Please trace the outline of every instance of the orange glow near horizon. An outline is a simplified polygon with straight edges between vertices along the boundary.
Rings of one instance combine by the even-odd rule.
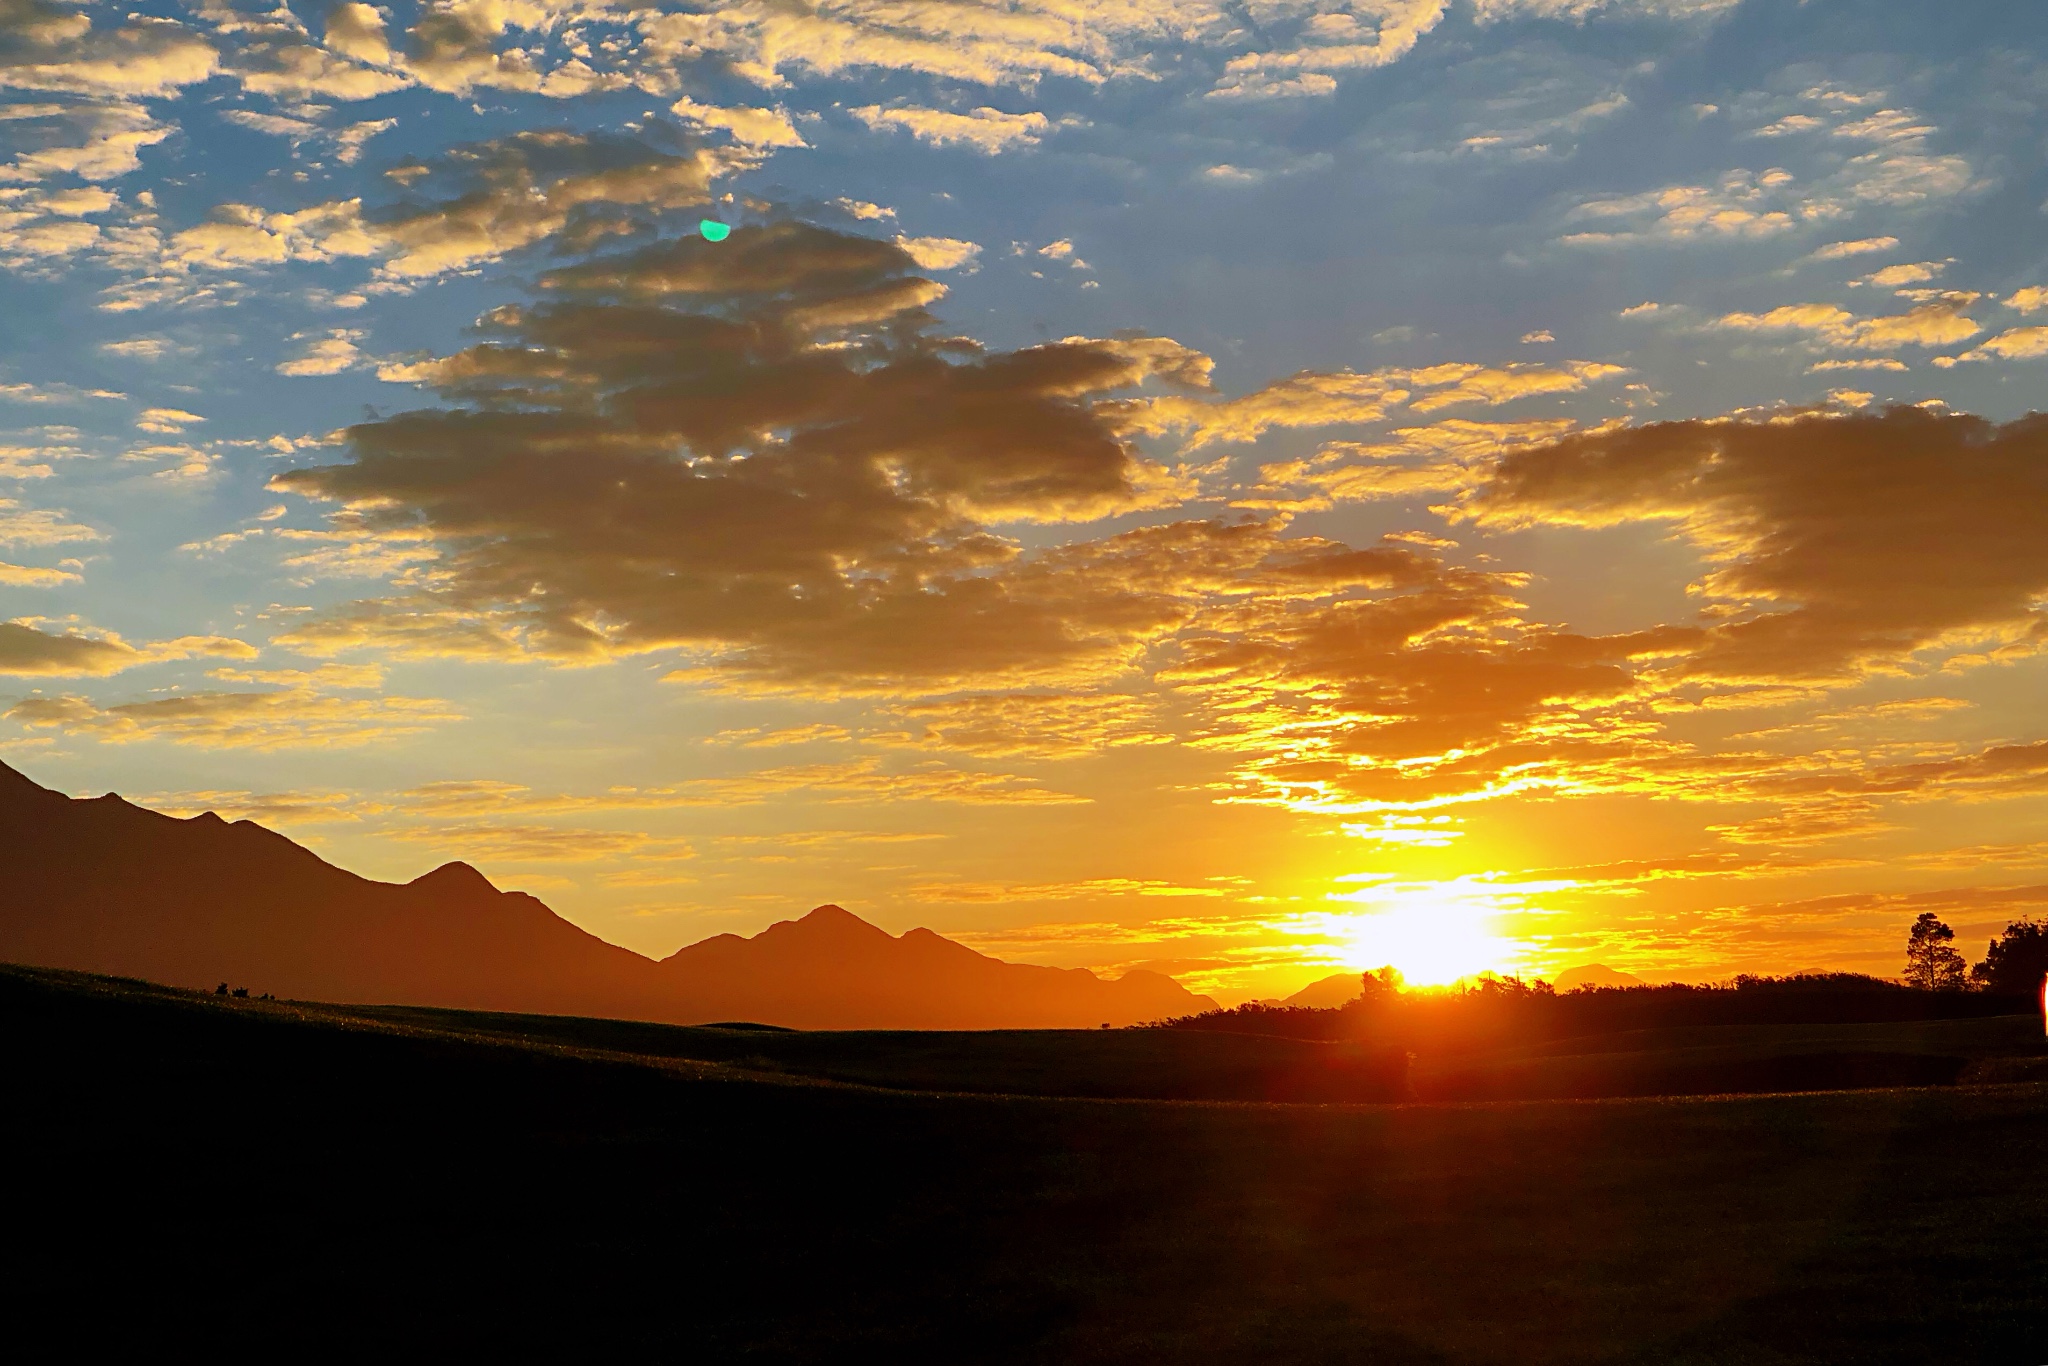
[[[1570,887],[1569,882],[1495,885],[1471,876],[1442,881],[1385,881],[1375,876],[1370,884],[1351,891],[1329,893],[1329,900],[1357,905],[1356,912],[1308,912],[1297,921],[1297,929],[1326,940],[1335,959],[1348,968],[1364,971],[1392,965],[1410,986],[1443,986],[1486,973],[1511,974],[1524,971],[1528,945],[1504,932],[1501,922],[1505,914],[1525,909],[1529,896]],[[1339,880],[1364,881],[1364,875]]]

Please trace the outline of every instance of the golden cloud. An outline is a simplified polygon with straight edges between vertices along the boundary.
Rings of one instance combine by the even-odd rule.
[[[104,535],[93,527],[64,520],[70,515],[63,510],[27,509],[17,500],[0,498],[0,545],[42,546],[103,540]]]
[[[742,106],[724,107],[708,106],[684,96],[671,106],[671,112],[695,126],[724,130],[735,142],[752,147],[802,147],[807,145],[783,108],[765,109]]]
[[[277,749],[360,745],[423,732],[462,718],[463,713],[442,700],[399,697],[344,698],[327,695],[307,686],[272,692],[207,692],[107,706],[79,696],[25,699],[3,714],[26,728],[51,730],[117,744],[153,740],[210,748]]]
[[[884,743],[994,757],[1065,758],[1100,754],[1119,747],[1171,743],[1175,736],[1162,726],[1159,702],[1153,697],[1113,693],[986,693],[890,708],[881,719],[900,719],[912,729],[873,737]]]
[[[1937,357],[1933,363],[1944,368],[1959,361],[1966,362],[2001,360],[2033,360],[2048,356],[2048,326],[2027,326],[2008,330],[1987,340],[1977,347],[1956,357]]]
[[[1983,328],[1963,313],[1979,296],[1968,293],[1948,293],[1899,315],[1860,318],[1834,305],[1802,304],[1781,306],[1763,314],[1733,313],[1721,317],[1715,325],[1723,329],[1760,333],[1805,333],[1821,346],[1844,350],[1890,351],[1909,346],[1928,348],[1950,345],[1978,334]]]
[[[1048,789],[1034,780],[1006,774],[966,771],[932,761],[905,767],[887,767],[873,756],[844,762],[784,766],[731,777],[695,779],[670,786],[650,788],[620,787],[589,794],[538,793],[520,784],[484,779],[432,783],[400,794],[400,806],[409,814],[437,817],[500,817],[633,810],[668,810],[759,803],[778,796],[801,795],[836,804],[929,800],[974,805],[1066,805],[1086,803],[1089,799]]]
[[[690,846],[685,840],[659,837],[641,831],[576,828],[541,825],[478,823],[421,825],[394,828],[384,832],[391,838],[430,845],[435,849],[475,858],[517,863],[584,863],[632,857],[653,857],[670,860],[693,858]]]
[[[1393,63],[1411,52],[1420,40],[1440,23],[1447,8],[1446,0],[1379,0],[1370,5],[1349,5],[1316,13],[1302,28],[1293,47],[1240,55],[1227,62],[1223,77],[1208,94],[1208,98],[1260,98],[1328,94],[1336,88],[1335,73],[1373,69]],[[1370,31],[1362,19],[1374,21]]]
[[[1324,508],[1336,502],[1402,498],[1455,491],[1476,486],[1499,457],[1510,450],[1555,441],[1577,426],[1571,419],[1539,419],[1520,422],[1489,423],[1463,419],[1447,419],[1427,427],[1399,428],[1379,442],[1331,442],[1307,458],[1261,466],[1259,487],[1235,501],[1239,507]]]
[[[1498,406],[1527,396],[1581,392],[1590,385],[1628,372],[1623,368],[1599,362],[1571,361],[1561,365],[1519,364],[1497,369],[1463,361],[1418,369],[1388,369],[1371,372],[1302,372],[1245,395],[1219,400],[1187,392],[1121,402],[1111,408],[1129,430],[1148,434],[1183,433],[1190,450],[1218,442],[1252,442],[1269,430],[1379,422],[1402,404],[1421,414],[1468,403]],[[1202,357],[1199,371],[1188,365],[1183,373],[1207,386],[1207,357]]]
[[[89,181],[111,180],[138,169],[140,150],[164,141],[176,130],[173,125],[158,122],[144,106],[123,100],[17,106],[9,120],[12,140],[24,148],[0,170],[0,182],[35,183],[70,174]],[[68,225],[45,218],[40,224],[20,218],[16,232],[55,231]],[[17,255],[61,255],[50,249],[33,250],[25,243],[16,247]],[[74,214],[63,213],[74,238],[89,225],[77,222]],[[48,201],[29,207],[55,209]]]
[[[216,33],[232,43],[225,70],[249,91],[284,101],[368,99],[413,84],[409,75],[391,69],[391,55],[382,42],[382,17],[367,5],[341,3],[330,13],[327,23],[328,45],[316,44],[304,24],[285,6],[263,13],[235,10],[217,0],[203,0],[198,8],[213,24]]]
[[[993,883],[930,883],[913,885],[906,890],[913,899],[926,903],[977,904],[1059,901],[1087,898],[1124,896],[1220,898],[1232,895],[1232,889],[1212,885],[1190,886],[1163,880],[1114,877],[1053,883],[1016,885]]]
[[[223,204],[204,223],[176,234],[168,245],[171,258],[184,264],[217,267],[372,256],[384,258],[384,270],[397,279],[415,279],[466,267],[557,237],[585,244],[639,225],[644,216],[708,203],[710,180],[747,163],[747,153],[731,148],[664,153],[633,139],[555,131],[525,133],[455,148],[433,163],[407,162],[389,173],[415,197],[394,207],[366,212],[360,199],[330,201],[295,213],[268,213],[246,204]]]
[[[135,15],[119,27],[96,29],[90,17],[70,7],[41,0],[11,0],[0,13],[0,87],[119,97],[163,96],[211,76],[218,61],[214,47],[175,21]]]
[[[269,826],[330,824],[356,821],[381,809],[377,804],[362,802],[354,793],[336,791],[292,791],[273,793],[258,793],[245,790],[217,791],[200,790],[134,795],[129,799],[149,809],[184,818],[210,811],[229,821],[246,819]]]
[[[0,675],[60,677],[101,677],[144,664],[204,656],[252,659],[258,652],[245,642],[223,637],[192,636],[132,646],[113,633],[67,629],[57,632],[44,631],[44,619],[24,618],[0,623]]]
[[[1916,408],[1896,408],[1880,415],[1795,415],[1773,420],[1697,420],[1584,434],[1503,457],[1488,480],[1460,501],[1455,516],[1488,527],[1547,525],[1597,527],[1642,520],[1674,523],[1716,566],[1696,590],[1723,609],[1679,670],[1686,677],[1758,682],[1843,679],[1905,666],[1918,652],[1982,641],[2024,654],[2038,649],[2048,582],[2048,502],[2037,473],[2048,447],[2048,419],[2026,418],[2005,426]]]
[[[899,128],[913,133],[918,139],[938,145],[956,144],[970,146],[986,155],[994,155],[1012,146],[1034,146],[1052,126],[1046,115],[1036,112],[1009,114],[984,105],[964,114],[915,106],[892,108],[865,105],[848,111],[873,129]]]

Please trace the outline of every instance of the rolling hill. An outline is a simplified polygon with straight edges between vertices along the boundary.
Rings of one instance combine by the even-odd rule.
[[[334,866],[281,835],[248,821],[227,822],[210,813],[178,820],[108,796],[68,798],[0,765],[0,961],[132,976],[196,988],[227,982],[277,996],[696,1023],[739,1019],[804,1028],[1001,1028],[1121,1025],[1206,1009],[1212,1004],[1163,975],[1138,971],[1110,981],[1083,970],[1004,963],[920,928],[896,937],[833,905],[746,938],[728,934],[693,944],[658,962],[590,935],[527,894],[500,891],[466,863],[449,863],[405,885],[375,882]]]

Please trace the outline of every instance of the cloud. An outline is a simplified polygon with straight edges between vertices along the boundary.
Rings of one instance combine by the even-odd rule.
[[[1898,248],[1899,239],[1891,235],[1860,239],[1839,241],[1822,246],[1812,253],[1810,259],[1817,260],[1836,260],[1858,255],[1888,251]]]
[[[113,633],[66,629],[55,632],[44,630],[44,619],[22,618],[0,624],[0,676],[92,677],[109,675],[144,664],[204,656],[251,658],[257,653],[253,647],[231,638],[192,635],[133,647]]]
[[[1557,365],[1517,364],[1496,368],[1464,361],[1416,369],[1392,368],[1368,372],[1303,372],[1242,396],[1219,400],[1185,392],[1124,404],[1119,411],[1132,430],[1149,433],[1184,432],[1189,450],[1220,442],[1252,442],[1269,430],[1377,422],[1404,405],[1422,414],[1465,404],[1497,406],[1530,396],[1579,392],[1593,384],[1627,373],[1624,368],[1600,362],[1572,361]],[[1206,357],[1199,371],[1191,364],[1187,374],[1206,380]]]
[[[1852,287],[1869,286],[1892,288],[1918,284],[1933,280],[1944,272],[1949,263],[1942,260],[1892,265],[1850,282]]]
[[[707,204],[710,179],[744,163],[744,153],[706,149],[668,154],[626,137],[538,131],[455,148],[434,163],[406,162],[393,173],[409,188],[409,201],[392,208],[366,211],[360,199],[335,200],[293,213],[270,213],[234,202],[216,207],[210,221],[175,234],[168,251],[179,262],[217,268],[355,257],[382,257],[386,273],[400,279],[423,278],[475,265],[559,236],[574,246],[648,225],[648,215]]]
[[[427,0],[410,30],[405,68],[426,86],[445,93],[466,94],[478,87],[532,91],[543,90],[543,76],[526,51],[515,46],[500,50],[498,42],[514,24],[522,28],[544,26],[551,16],[547,5],[523,9],[478,0]],[[569,93],[584,93],[572,88],[580,83],[571,79]],[[577,64],[586,73],[590,68]]]
[[[64,520],[70,514],[60,511],[26,508],[16,500],[0,498],[0,545],[23,546],[46,546],[104,539],[103,533],[89,526]]]
[[[381,42],[381,17],[366,5],[342,4],[330,11],[327,26],[330,43],[322,47],[287,6],[256,13],[235,9],[220,0],[200,0],[197,9],[230,44],[223,68],[248,91],[282,101],[309,101],[315,99],[364,100],[412,85],[411,75],[391,69],[391,55]]]
[[[1089,799],[1048,789],[1035,780],[1007,774],[966,771],[932,760],[908,766],[887,766],[875,756],[840,762],[782,766],[730,777],[697,779],[661,788],[616,788],[596,794],[537,793],[519,784],[486,779],[431,783],[402,794],[401,807],[410,815],[471,821],[616,811],[652,811],[753,804],[794,796],[836,804],[883,803],[926,800],[971,805],[1074,805]]]
[[[136,15],[117,27],[95,28],[92,18],[69,7],[40,0],[12,0],[0,15],[0,87],[115,97],[161,97],[206,79],[215,69],[218,57],[213,47],[174,21]]]
[[[357,821],[363,813],[376,811],[376,804],[361,801],[355,793],[340,791],[294,791],[259,793],[243,790],[192,790],[132,795],[130,800],[148,809],[183,818],[211,812],[227,820],[249,820],[268,826],[315,825]]]
[[[1567,214],[1568,221],[1615,223],[1622,226],[1570,232],[1561,239],[1567,244],[1587,246],[1623,245],[1641,242],[1675,244],[1699,241],[1767,238],[1794,230],[1800,220],[1779,203],[1778,190],[1792,179],[1787,173],[1774,169],[1760,175],[1747,171],[1730,171],[1715,186],[1677,185],[1636,194],[1587,200]]]
[[[78,696],[25,699],[4,714],[28,729],[48,729],[116,744],[155,740],[207,748],[273,750],[290,748],[352,746],[417,734],[463,718],[461,712],[444,701],[403,697],[347,698],[319,694],[308,688],[266,693],[212,692],[106,706]]]
[[[638,19],[637,56],[646,78],[663,69],[712,55],[728,63],[738,75],[768,90],[787,85],[787,71],[831,78],[862,70],[911,72],[985,86],[1029,86],[1050,75],[1098,84],[1118,75],[1140,75],[1144,69],[1138,58],[1154,44],[1220,27],[1221,16],[1207,0],[1154,0],[1146,4],[1078,9],[1055,0],[1027,0],[1004,8],[844,5],[793,10],[770,0],[734,0],[703,13],[648,13]]]
[[[834,205],[843,211],[856,221],[865,222],[876,222],[895,219],[896,214],[895,210],[867,201],[863,201],[840,197],[833,201]]]
[[[17,500],[0,499],[0,546],[46,546],[105,539],[101,533],[92,527],[65,521],[66,512],[24,508]],[[80,562],[68,559],[58,568],[22,566],[0,561],[0,586],[42,588],[80,582],[82,577],[76,570]]]
[[[892,708],[882,716],[908,724],[910,730],[875,737],[885,743],[995,757],[1065,758],[1098,755],[1120,747],[1169,743],[1175,738],[1163,727],[1156,698],[1114,693],[986,693]]]
[[[916,901],[939,904],[990,904],[1025,903],[1121,896],[1219,898],[1232,896],[1232,889],[1214,886],[1190,886],[1164,880],[1111,877],[1064,882],[1020,885],[992,883],[951,882],[915,884],[906,890]]]
[[[1712,324],[1721,329],[1765,334],[1804,333],[1820,346],[1841,350],[1889,351],[1908,346],[1931,348],[1950,345],[1978,334],[1983,328],[1964,313],[1979,296],[1967,293],[1950,293],[1920,305],[1902,314],[1861,319],[1839,307],[1823,304],[1784,305],[1762,314],[1731,312]]]
[[[1045,114],[1034,112],[1011,114],[984,105],[964,114],[914,106],[891,108],[864,105],[848,111],[872,129],[899,128],[913,133],[918,139],[937,145],[966,145],[991,157],[1013,146],[1032,146],[1053,126]]]
[[[1972,648],[2023,654],[2039,651],[2048,631],[2039,603],[2048,589],[2048,503],[2035,472],[2048,446],[2048,419],[2028,418],[2004,426],[1917,408],[1896,408],[1879,415],[1793,415],[1773,420],[1697,420],[1585,434],[1504,456],[1491,476],[1461,500],[1457,516],[1492,528],[1539,525],[1594,527],[1642,521],[1673,523],[1714,565],[1694,590],[1717,609],[1701,639],[1678,668],[1685,676],[1757,682],[1853,679],[1877,670],[1903,670],[1921,651]]]
[[[2033,326],[2011,329],[1991,338],[1972,350],[1953,358],[1939,357],[1933,362],[1938,366],[1952,365],[1958,361],[1969,362],[1999,360],[2031,360],[2048,357],[2048,326]]]
[[[123,358],[154,362],[162,358],[174,349],[171,343],[161,338],[143,337],[114,342],[101,343],[98,349],[105,353]]]
[[[698,127],[724,130],[736,142],[749,147],[787,148],[808,146],[783,108],[765,109],[741,106],[717,107],[701,104],[686,96],[673,103],[671,113]]]
[[[362,221],[360,200],[335,201],[294,213],[267,214],[252,206],[230,203],[215,207],[207,221],[174,234],[165,251],[174,265],[219,268],[275,264],[291,260],[320,261],[374,255],[384,246]]]
[[[176,126],[159,122],[144,106],[121,100],[82,103],[71,102],[21,107],[16,117],[9,120],[10,141],[24,148],[0,170],[0,183],[35,183],[70,174],[95,183],[115,179],[137,170],[141,151],[172,136]]]
[[[1452,566],[1423,545],[1389,539],[1360,551],[1325,545],[1310,556],[1348,567],[1345,575],[1291,595],[1262,592],[1203,618],[1175,642],[1180,657],[1157,675],[1208,709],[1208,721],[1189,743],[1234,756],[1234,774],[1217,799],[1338,815],[1427,811],[1529,791],[1569,793],[1599,786],[1589,775],[1653,742],[1655,728],[1632,721],[1629,709],[1651,691],[1637,663],[1683,648],[1685,633],[1662,630],[1594,638],[1524,622],[1517,596],[1522,576]],[[1357,827],[1359,837],[1441,844],[1446,835],[1419,827]]]
[[[1445,0],[1357,0],[1340,8],[1318,11],[1299,27],[1292,45],[1233,57],[1226,64],[1223,76],[1207,94],[1212,99],[1270,98],[1326,95],[1336,90],[1336,74],[1380,68],[1402,59],[1441,22],[1447,7]],[[1372,21],[1371,30],[1361,20]]]
[[[1307,458],[1261,466],[1259,485],[1236,499],[1237,506],[1305,509],[1326,507],[1338,502],[1415,497],[1470,488],[1481,482],[1496,460],[1508,450],[1554,441],[1576,427],[1570,419],[1543,419],[1495,424],[1454,417],[1426,427],[1399,428],[1379,442],[1331,442]]]
[[[288,139],[295,148],[310,143],[325,144],[331,148],[337,161],[350,166],[358,161],[368,140],[397,126],[397,119],[367,120],[330,128],[310,119],[243,110],[226,110],[220,115],[224,120],[255,131]]]
[[[2025,314],[2031,314],[2048,308],[2048,288],[2034,286],[2019,290],[2005,301],[2006,306]]]
[[[1881,371],[1904,373],[1910,367],[1895,358],[1861,357],[1821,360],[1808,367],[1808,373],[1826,373],[1844,371]]]
[[[1583,22],[1593,16],[1609,12],[1627,16],[1645,16],[1677,20],[1711,18],[1737,7],[1742,0],[1475,0],[1475,18],[1482,24],[1515,19],[1545,19]]]
[[[391,838],[430,845],[435,849],[474,859],[518,863],[586,863],[636,857],[676,860],[694,856],[687,841],[655,836],[641,831],[592,829],[542,825],[436,824],[395,828],[384,832]]]
[[[299,377],[336,375],[354,367],[363,359],[356,344],[365,334],[361,329],[331,329],[326,336],[308,341],[300,356],[279,363],[275,368],[278,374]],[[305,334],[296,334],[294,340],[304,339]]]
[[[896,803],[914,801],[933,801],[970,805],[1086,805],[1091,799],[1046,788],[1035,780],[1012,775],[963,771],[934,761],[903,769],[886,769],[879,759],[866,758],[841,763],[794,766],[765,770],[738,778],[707,780],[689,785],[709,804],[757,803],[774,797],[797,796],[830,804]]]
[[[921,270],[950,270],[972,265],[983,249],[971,241],[942,237],[922,237],[914,238],[898,236],[895,241]]]
[[[1808,225],[1839,220],[1872,208],[1895,210],[1948,202],[1984,186],[1965,157],[1927,152],[1923,142],[1931,126],[1896,121],[1905,113],[1893,110],[1880,123],[1867,119],[1833,129],[1838,136],[1881,143],[1876,150],[1833,159],[1833,170],[1803,178],[1782,167],[1728,170],[1714,185],[1686,184],[1584,201],[1568,212],[1565,221],[1608,225],[1567,233],[1561,240],[1568,244],[1597,247],[1643,244],[1681,245],[1771,238]],[[1825,245],[1807,259],[1833,259],[1896,247],[1896,237],[1874,237]]]
[[[24,566],[0,561],[0,586],[34,588],[54,587],[82,581],[82,575],[71,569]],[[66,564],[77,564],[75,560]]]
[[[1138,583],[1092,585],[1055,552],[1028,558],[989,523],[1082,521],[1158,502],[1162,484],[1097,405],[1103,396],[1188,367],[1184,350],[1144,339],[1063,341],[1009,353],[977,354],[931,333],[923,305],[940,292],[895,244],[786,222],[740,229],[716,246],[690,237],[560,270],[544,279],[553,301],[493,313],[486,340],[429,368],[444,393],[478,405],[419,412],[351,428],[352,463],[282,473],[277,486],[346,505],[366,528],[427,531],[442,549],[431,594],[357,607],[294,630],[293,646],[326,652],[381,640],[395,649],[495,657],[525,653],[572,662],[669,648],[694,654],[729,682],[944,692],[966,676],[1058,678],[1114,666],[1179,614],[1172,597]]]
[[[777,747],[822,742],[832,743],[849,741],[852,737],[851,732],[841,725],[821,722],[777,729],[745,728],[718,732],[709,738],[709,743],[734,744],[749,748]]]
[[[341,0],[328,9],[324,35],[325,43],[331,50],[369,65],[386,67],[392,63],[393,57],[386,32],[384,15],[373,6],[356,0]]]
[[[175,435],[181,433],[189,426],[206,422],[204,417],[184,410],[164,407],[145,408],[134,423],[138,429],[150,433]]]

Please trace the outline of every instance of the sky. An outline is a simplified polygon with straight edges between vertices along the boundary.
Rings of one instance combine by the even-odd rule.
[[[2036,419],[2048,357],[2048,9],[1999,3],[1847,0],[467,0],[387,6],[0,2],[0,758],[52,788],[265,822],[363,875],[403,881],[458,857],[610,940],[653,955],[835,902],[894,932],[923,924],[995,956],[1117,973],[1143,965],[1226,1001],[1281,995],[1328,974],[1391,963],[1415,983],[1601,963],[1657,981],[1832,968],[1895,975],[1912,918],[1935,910],[1971,950],[2048,897],[2048,420]]]

